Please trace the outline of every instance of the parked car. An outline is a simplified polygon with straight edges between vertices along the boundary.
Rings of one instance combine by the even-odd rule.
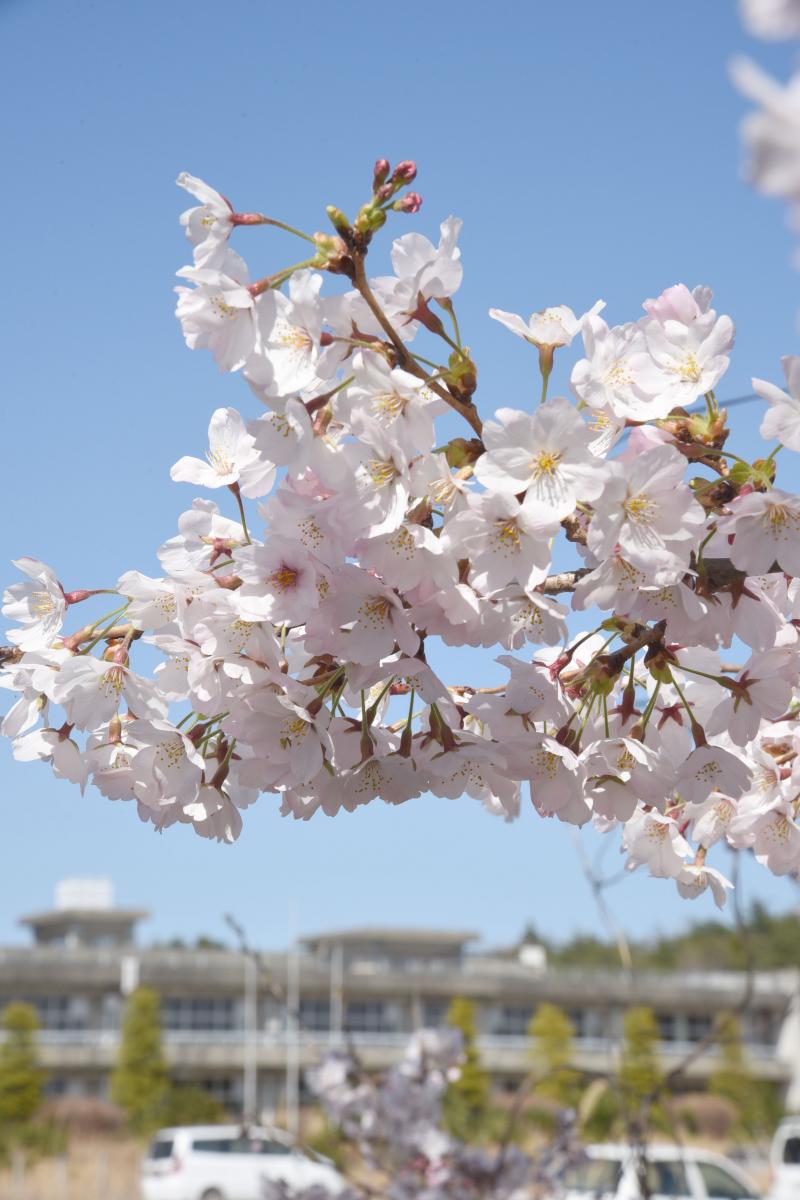
[[[671,1145],[650,1145],[648,1149],[648,1188],[653,1200],[755,1200],[759,1195],[758,1189],[743,1171],[724,1156],[691,1147]],[[563,1183],[568,1200],[587,1200],[587,1195],[618,1200],[639,1200],[641,1195],[633,1153],[628,1145],[588,1145],[584,1161],[567,1171]]]
[[[787,1118],[780,1122],[774,1135],[770,1151],[771,1184],[769,1194],[769,1200],[800,1200],[800,1117],[796,1116]]]
[[[319,1184],[338,1194],[344,1187],[344,1180],[328,1160],[299,1149],[285,1132],[275,1129],[220,1125],[166,1128],[156,1133],[142,1162],[140,1179],[142,1200],[262,1200],[267,1181],[283,1179],[294,1189]]]

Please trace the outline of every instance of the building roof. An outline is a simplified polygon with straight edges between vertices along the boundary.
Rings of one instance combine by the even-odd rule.
[[[127,923],[146,918],[150,915],[148,910],[128,908],[98,908],[61,908],[28,915],[19,918],[19,924],[34,927],[58,926],[75,922],[100,925]]]
[[[462,946],[468,942],[480,940],[480,935],[474,931],[440,930],[422,927],[364,926],[306,936],[300,939],[301,943],[307,945],[321,945],[341,943],[360,943],[413,944],[431,946]]]

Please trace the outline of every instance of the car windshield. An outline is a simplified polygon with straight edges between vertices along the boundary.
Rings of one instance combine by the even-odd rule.
[[[782,1158],[782,1162],[787,1165],[800,1166],[800,1134],[788,1136],[784,1142]]]
[[[686,1196],[690,1194],[683,1162],[670,1160],[649,1162],[647,1170],[647,1181],[648,1191],[651,1196],[657,1195],[673,1197]]]
[[[171,1157],[173,1149],[173,1141],[170,1139],[155,1139],[151,1144],[149,1150],[148,1155],[151,1160],[162,1160]]]
[[[621,1161],[613,1159],[588,1159],[567,1169],[562,1177],[562,1183],[565,1190],[591,1193],[599,1195],[616,1192],[621,1174]]]
[[[754,1200],[754,1193],[746,1186],[718,1165],[711,1163],[698,1162],[698,1166],[708,1197],[712,1200]]]

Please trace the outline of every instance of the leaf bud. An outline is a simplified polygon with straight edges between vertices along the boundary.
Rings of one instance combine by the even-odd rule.
[[[477,388],[477,367],[465,351],[454,351],[450,356],[448,361],[449,369],[446,376],[446,381],[450,391],[460,399],[469,401]]]
[[[334,274],[352,275],[352,262],[346,244],[341,238],[317,232],[312,236],[317,249],[318,266]]]
[[[327,205],[326,212],[331,222],[338,233],[343,236],[348,236],[352,231],[348,220],[344,213],[340,209],[333,205]]]
[[[354,225],[357,232],[361,234],[372,234],[381,228],[386,222],[386,214],[380,207],[370,204],[362,206],[357,215]]]
[[[449,466],[456,470],[475,463],[484,452],[483,442],[475,438],[469,440],[462,437],[455,437],[443,449]]]

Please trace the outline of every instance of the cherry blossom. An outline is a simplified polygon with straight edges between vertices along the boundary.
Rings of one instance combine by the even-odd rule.
[[[195,265],[199,267],[212,266],[226,248],[233,226],[231,219],[233,211],[228,201],[205,182],[183,171],[177,178],[177,184],[200,201],[199,205],[185,211],[181,216],[180,220],[193,247]]]
[[[726,900],[726,891],[734,885],[715,868],[699,864],[685,864],[676,878],[676,885],[679,893],[683,898],[694,899],[708,888],[712,892],[716,906],[722,910]]]
[[[245,497],[260,497],[270,490],[275,478],[274,464],[261,456],[253,438],[247,431],[241,415],[233,408],[217,409],[211,417],[208,430],[209,446],[205,461],[187,456],[180,459],[171,469],[172,480],[213,488],[236,485]]]
[[[752,379],[753,389],[772,406],[764,415],[760,428],[761,436],[767,439],[778,439],[789,449],[800,452],[800,356],[786,356],[781,360],[788,387],[787,392],[764,380]]]
[[[800,3],[796,0],[739,0],[743,22],[748,30],[757,37],[775,39],[800,36]]]
[[[193,288],[177,287],[178,300],[176,314],[181,323],[187,345],[192,349],[207,348],[211,350],[221,370],[234,371],[244,366],[257,347],[259,338],[255,315],[255,300],[249,289],[249,279],[246,266],[241,258],[231,250],[227,250],[218,267],[184,267],[177,274],[194,284]]]
[[[470,495],[467,499],[468,507],[458,513],[446,524],[443,536],[446,545],[455,554],[460,547],[472,564],[474,585],[481,590],[494,590],[515,580],[525,588],[533,587],[545,578],[551,559],[549,538],[557,530],[557,523],[551,514],[544,516],[540,509],[527,507],[508,494],[490,492],[478,496]]]
[[[260,297],[257,309],[258,337],[253,354],[247,362],[246,376],[258,395],[272,406],[280,407],[280,397],[301,391],[316,382],[321,353],[320,341],[323,316],[319,296],[322,280],[320,275],[304,269],[293,275],[289,283],[289,295],[272,288]]]
[[[574,512],[578,499],[592,500],[601,492],[604,480],[595,458],[588,449],[589,433],[575,408],[567,400],[555,399],[540,406],[533,415],[509,409],[498,409],[498,422],[489,421],[484,424],[483,437],[486,453],[477,460],[474,470],[476,478],[491,492],[506,494],[525,492],[526,510],[539,512],[543,520],[558,520]]]
[[[563,305],[522,318],[493,309],[490,314],[539,349],[540,403],[524,387],[494,412],[487,405],[453,299],[464,278],[456,217],[443,222],[438,246],[416,232],[400,233],[391,246],[392,274],[370,277],[366,265],[372,241],[389,221],[404,221],[420,207],[411,162],[392,169],[379,160],[369,198],[353,219],[329,205],[333,233],[305,234],[262,214],[236,214],[222,194],[186,174],[178,181],[200,202],[181,218],[195,255],[178,293],[177,315],[190,348],[209,348],[223,371],[243,371],[256,413],[221,407],[211,414],[206,458],[183,456],[170,474],[196,491],[157,553],[157,574],[125,569],[112,587],[63,590],[56,569],[28,556],[15,561],[23,578],[5,590],[6,645],[0,651],[0,685],[10,696],[0,727],[18,760],[47,763],[57,778],[125,803],[154,830],[180,837],[181,826],[226,844],[241,836],[247,808],[257,800],[296,820],[353,819],[366,804],[402,805],[426,794],[477,800],[490,815],[514,822],[529,792],[533,813],[620,839],[628,867],[673,880],[681,896],[723,902],[731,886],[712,859],[724,846],[747,851],[779,875],[800,870],[800,498],[786,484],[800,440],[800,358],[783,359],[788,391],[757,377],[753,386],[766,407],[760,432],[781,445],[728,448],[736,434],[715,391],[733,353],[734,322],[712,310],[710,288],[673,284],[644,302],[644,316],[608,326],[595,306],[580,318]],[[770,111],[758,128],[765,160],[786,171],[777,190],[800,202],[798,148],[784,139],[797,125],[791,97],[760,81]],[[253,282],[231,240],[268,235],[272,224],[311,242],[312,255]],[[585,349],[570,373],[573,398],[546,398],[555,348],[565,355],[578,331]],[[401,1071],[392,1094],[411,1103]],[[357,1102],[340,1077],[333,1090]]]
[[[24,651],[42,649],[52,644],[63,623],[67,607],[64,591],[52,568],[37,559],[26,557],[14,560],[13,565],[27,576],[30,582],[15,584],[4,590],[2,612],[9,620],[22,623],[19,628],[12,628],[8,634],[9,641]]]
[[[644,322],[642,328],[651,362],[643,367],[640,377],[644,386],[655,392],[667,410],[691,405],[697,397],[713,390],[727,369],[734,338],[733,322],[726,316],[718,317],[710,307],[711,289],[700,287],[691,292],[683,285],[676,285],[665,292],[658,300],[644,302],[651,319]]]
[[[607,465],[609,476],[588,532],[588,546],[597,557],[605,557],[617,550],[620,556],[654,582],[670,581],[686,568],[693,539],[704,518],[703,513],[689,489],[683,482],[685,463],[681,456],[669,446],[654,446],[624,466],[613,463]]]
[[[775,564],[790,574],[800,574],[800,500],[794,495],[777,488],[764,492],[754,492],[736,497],[730,504],[728,514],[722,516],[718,522],[714,545],[719,546],[724,539],[730,542],[728,551],[733,565],[749,574],[758,575],[771,571]]]
[[[539,348],[569,346],[587,318],[598,314],[605,306],[604,301],[597,301],[593,307],[580,318],[576,318],[574,313],[569,307],[562,305],[548,308],[532,313],[527,323],[520,316],[495,308],[489,309],[489,315],[510,330]]]
[[[671,407],[669,399],[659,397],[658,390],[652,390],[653,367],[641,327],[631,324],[610,328],[603,319],[596,315],[583,322],[582,331],[586,357],[575,364],[569,382],[576,396],[591,408],[618,419],[645,420],[667,416]]]

